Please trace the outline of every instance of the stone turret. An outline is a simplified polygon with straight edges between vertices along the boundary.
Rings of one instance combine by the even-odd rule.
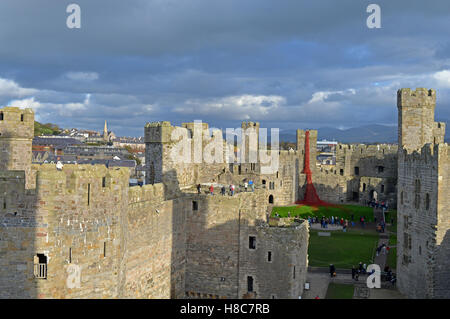
[[[24,171],[28,186],[30,177],[32,157],[32,140],[34,136],[34,113],[31,108],[22,109],[15,107],[5,107],[0,110],[0,170],[13,171],[11,170]]]
[[[445,128],[445,123],[434,123],[434,116],[436,101],[436,91],[432,89],[418,88],[414,91],[408,88],[398,90],[397,95],[398,119],[399,124],[398,129],[399,150],[404,148],[410,153],[421,148],[428,143],[443,143]]]

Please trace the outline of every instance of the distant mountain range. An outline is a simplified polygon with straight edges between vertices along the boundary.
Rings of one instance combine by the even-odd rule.
[[[323,127],[318,129],[318,140],[322,140],[325,139],[331,141],[337,141],[343,143],[364,143],[368,144],[377,143],[398,143],[398,133],[397,126],[387,126],[374,124],[372,125],[367,125],[343,130],[329,127]],[[296,143],[296,131],[285,131],[280,133],[280,141]],[[446,142],[450,142],[450,137],[449,130],[447,130],[446,138]]]

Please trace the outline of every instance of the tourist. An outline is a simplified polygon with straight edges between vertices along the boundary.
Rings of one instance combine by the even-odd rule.
[[[329,269],[330,273],[330,277],[335,277],[336,275],[336,269],[334,265],[332,264],[331,263]]]
[[[367,265],[365,264],[363,264],[362,268],[363,268],[362,272],[364,273],[362,274],[366,274],[367,270],[366,272],[367,268]]]
[[[357,272],[354,266],[352,266],[352,278],[354,281],[355,277],[355,276]]]
[[[201,194],[201,185],[199,184],[198,183],[197,188],[198,194]]]
[[[221,193],[224,197],[226,193],[226,189],[225,186],[222,186],[221,191]]]
[[[231,184],[230,187],[231,196],[234,196],[235,188],[234,184]]]
[[[248,184],[247,182],[244,182],[244,186],[245,192],[247,192]]]
[[[361,273],[363,272],[363,266],[362,262],[359,263],[358,272]]]
[[[253,180],[249,180],[249,186],[251,187],[252,191],[253,193],[254,191],[254,184]]]

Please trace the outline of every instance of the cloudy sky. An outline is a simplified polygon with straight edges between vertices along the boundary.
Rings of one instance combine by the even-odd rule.
[[[145,122],[168,120],[175,124],[200,119],[220,128],[239,126],[241,120],[261,121],[261,127],[278,127],[282,129],[333,127],[345,128],[374,123],[393,125],[397,124],[396,91],[402,87],[422,87],[438,89],[437,120],[449,122],[450,115],[450,1],[319,0],[315,1],[291,0],[115,0],[100,1],[83,0],[0,0],[0,104],[34,108],[38,121],[55,123],[61,126],[101,130],[105,118],[116,135],[141,136]],[[370,29],[366,27],[367,7],[371,2],[381,6],[381,29]],[[81,6],[81,29],[68,29],[66,8],[71,2]]]

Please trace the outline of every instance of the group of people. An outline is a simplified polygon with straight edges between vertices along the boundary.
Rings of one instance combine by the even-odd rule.
[[[249,179],[248,184],[246,180],[243,185],[245,192],[247,192],[249,188],[250,188],[253,193],[255,189],[255,185],[253,181],[254,180],[250,180]],[[236,192],[236,188],[234,184],[230,184],[228,188],[230,196],[234,196],[235,192]],[[227,188],[223,185],[220,190],[221,194],[221,195],[225,196],[227,192]],[[214,185],[210,185],[209,188],[209,194],[214,195]],[[201,184],[197,184],[197,191],[200,195],[202,191],[201,187],[202,188]]]
[[[323,216],[321,218],[313,216],[313,217],[308,216],[308,222],[310,226],[313,224],[319,223],[321,224],[321,228],[327,229],[329,224],[330,225],[341,226],[343,227],[343,230],[345,233],[350,224],[352,228],[356,225],[353,221],[349,222],[346,218],[345,221],[342,217],[332,216],[330,218]]]
[[[382,221],[381,222],[377,224],[376,231],[382,233],[386,232],[385,231],[385,223],[386,222]]]
[[[371,207],[382,208],[384,213],[385,211],[389,210],[387,209],[389,208],[387,203],[383,201],[384,202],[380,202],[377,200],[373,199],[367,204]]]
[[[384,273],[386,277],[385,277],[387,282],[388,281],[394,286],[396,282],[396,277],[394,273],[392,271],[388,265],[386,265],[384,269]]]
[[[356,267],[352,266],[352,279],[358,281],[360,275],[363,274],[367,274],[367,266],[364,262],[364,265],[361,261],[358,266],[358,268],[354,268]]]
[[[228,188],[229,190],[229,194],[230,196],[234,196],[235,190],[235,186],[234,184],[230,184]],[[226,187],[223,185],[221,188],[221,195],[225,196],[226,194]],[[210,185],[209,190],[209,194],[214,195],[214,186],[212,185]],[[201,194],[201,184],[198,184],[197,187],[198,194]]]
[[[381,254],[385,255],[385,254],[389,253],[390,247],[383,243],[383,244],[378,247],[377,246],[376,252],[376,256],[379,256]]]

